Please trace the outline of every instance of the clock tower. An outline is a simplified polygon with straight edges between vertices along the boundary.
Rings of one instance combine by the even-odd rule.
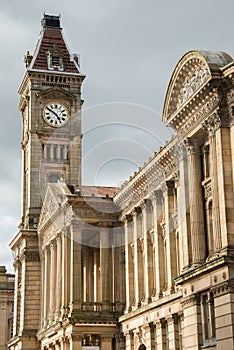
[[[79,55],[71,54],[64,39],[59,16],[44,15],[42,20],[41,32],[33,56],[28,52],[25,56],[26,72],[19,89],[20,99],[20,107],[23,128],[22,137],[22,145],[23,159],[22,164],[23,178],[22,213],[20,228],[25,229],[36,229],[46,184],[47,183],[55,182],[62,177],[67,184],[81,184],[81,107],[83,102],[81,98],[81,86],[85,77],[80,70]]]

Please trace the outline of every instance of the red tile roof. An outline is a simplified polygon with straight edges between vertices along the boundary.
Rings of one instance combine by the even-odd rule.
[[[75,191],[76,193],[79,189],[82,196],[88,196],[103,197],[110,196],[108,197],[113,197],[114,193],[119,189],[117,187],[113,187],[97,186],[90,186],[86,185],[80,186],[74,185],[70,185],[69,187],[72,192]]]
[[[47,55],[48,51],[52,49],[56,44],[57,49],[61,50],[63,57],[63,72],[76,73],[80,73],[76,65],[73,60],[71,60],[69,51],[64,40],[61,28],[50,28],[44,27],[46,28],[42,28],[41,36],[38,41],[33,57],[32,66],[30,68],[38,70],[48,70]]]

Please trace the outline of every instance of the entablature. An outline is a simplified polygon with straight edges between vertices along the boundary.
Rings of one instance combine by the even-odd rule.
[[[179,61],[172,75],[168,88],[165,100],[163,114],[163,121],[165,125],[170,126],[183,136],[185,134],[198,123],[203,116],[211,113],[214,109],[219,107],[220,102],[222,98],[220,91],[221,84],[228,85],[224,81],[231,78],[225,74],[225,69],[230,70],[234,65],[232,57],[223,52],[199,51],[190,51]]]

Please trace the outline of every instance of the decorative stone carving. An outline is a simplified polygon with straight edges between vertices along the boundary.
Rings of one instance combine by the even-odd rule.
[[[221,121],[219,116],[217,112],[215,112],[205,120],[202,124],[203,129],[207,132],[210,137],[214,136],[215,132],[221,125]]]
[[[190,75],[186,77],[182,87],[180,91],[180,93],[178,97],[177,108],[178,108],[186,102],[203,84],[209,77],[209,72],[207,68],[206,67],[202,67],[198,70],[196,70],[190,73]]]
[[[207,115],[211,113],[218,106],[219,102],[219,98],[217,95],[213,95],[209,101],[204,105],[203,105],[197,113],[193,114],[183,126],[179,129],[178,130],[182,136],[184,135],[193,127]]]

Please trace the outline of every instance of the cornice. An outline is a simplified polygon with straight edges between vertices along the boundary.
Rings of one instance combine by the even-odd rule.
[[[159,151],[155,153],[154,157],[142,168],[136,173],[134,177],[130,178],[130,181],[123,185],[115,195],[113,198],[115,204],[120,207],[124,211],[123,215],[128,214],[131,209],[139,204],[143,199],[147,199],[152,191],[156,190],[163,182],[172,177],[175,172],[177,172],[178,163],[179,159],[178,156],[181,152],[180,141],[180,137],[175,137],[163,147]]]

